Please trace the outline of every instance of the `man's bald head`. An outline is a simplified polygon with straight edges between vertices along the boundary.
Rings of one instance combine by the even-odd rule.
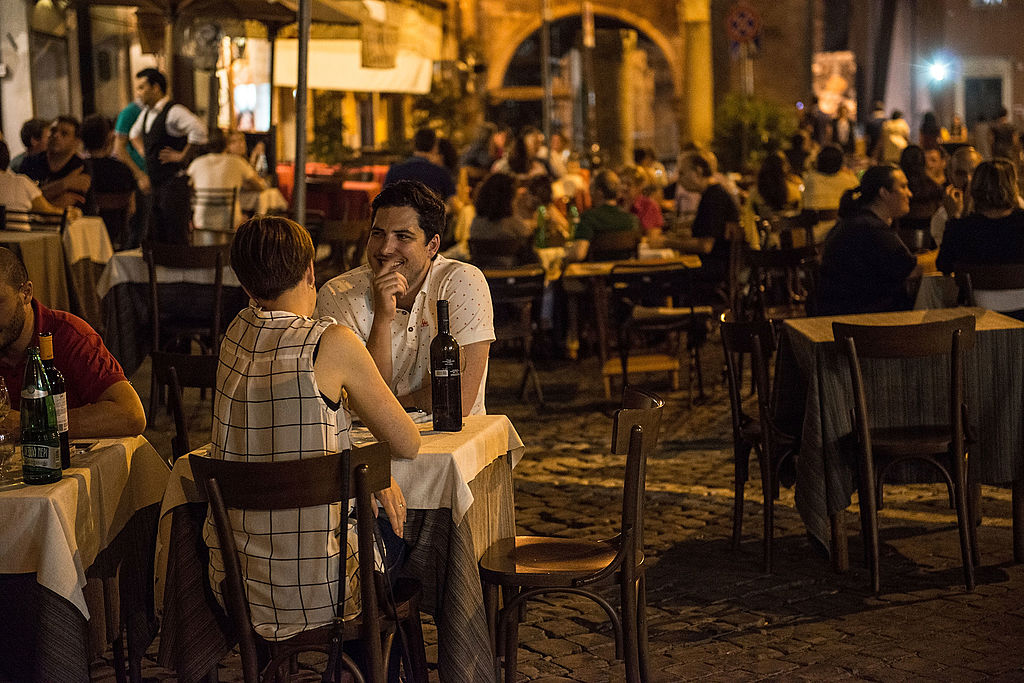
[[[961,190],[966,190],[969,186],[971,177],[975,169],[983,160],[981,156],[973,146],[964,146],[956,150],[950,159],[947,174],[952,185]]]
[[[0,247],[0,282],[5,283],[15,290],[19,290],[28,280],[27,270],[19,257],[10,250],[4,247]]]

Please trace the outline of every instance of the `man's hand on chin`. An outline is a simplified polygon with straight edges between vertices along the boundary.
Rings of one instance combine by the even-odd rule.
[[[379,313],[389,320],[393,319],[397,310],[397,299],[405,294],[408,289],[407,279],[397,270],[402,266],[400,261],[391,261],[375,276],[373,284],[375,317]]]

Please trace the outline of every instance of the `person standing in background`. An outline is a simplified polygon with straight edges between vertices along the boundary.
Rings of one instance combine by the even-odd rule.
[[[153,193],[153,199],[149,227],[149,238],[159,242],[187,244],[191,213],[188,180],[185,172],[186,162],[193,145],[206,144],[207,130],[203,123],[183,105],[172,102],[167,93],[167,79],[161,72],[151,67],[136,73],[136,95],[144,105],[143,113],[136,119],[129,133],[132,144],[143,153]]]

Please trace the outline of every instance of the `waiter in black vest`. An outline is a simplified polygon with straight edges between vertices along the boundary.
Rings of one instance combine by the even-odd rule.
[[[167,81],[165,75],[152,67],[136,73],[135,94],[145,107],[131,128],[129,135],[132,143],[146,159],[147,169],[153,193],[152,210],[149,225],[149,239],[158,242],[184,244],[188,243],[188,228],[191,215],[189,184],[185,171],[192,146],[206,144],[208,131],[200,119],[183,105],[172,102],[167,94]]]

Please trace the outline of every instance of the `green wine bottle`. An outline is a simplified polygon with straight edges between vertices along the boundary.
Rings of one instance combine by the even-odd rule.
[[[28,348],[24,379],[21,394],[20,414],[24,480],[26,484],[46,484],[61,480],[60,444],[55,405],[50,392],[51,388],[37,347]]]
[[[61,452],[61,468],[66,469],[71,466],[70,457],[69,426],[66,387],[64,377],[54,363],[52,333],[40,333],[39,337],[40,345],[40,354],[49,382],[56,412]]]

